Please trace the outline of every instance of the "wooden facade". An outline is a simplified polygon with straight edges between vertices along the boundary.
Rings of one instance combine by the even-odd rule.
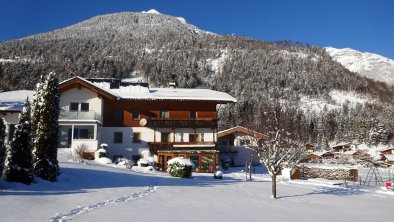
[[[198,128],[202,127],[209,128],[217,128],[217,121],[216,102],[189,101],[164,101],[142,100],[125,100],[115,101],[107,99],[104,99],[103,122],[103,127],[141,127],[140,120],[143,119],[147,119],[147,127],[157,128],[162,127],[175,127]],[[160,111],[168,111],[169,117],[167,118],[160,117]],[[193,118],[190,117],[191,112],[195,112],[197,117]],[[137,113],[139,114],[137,118],[133,117],[133,113]],[[117,111],[121,113],[121,116],[116,116]]]

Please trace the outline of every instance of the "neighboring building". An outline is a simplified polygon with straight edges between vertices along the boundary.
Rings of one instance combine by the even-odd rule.
[[[379,151],[382,155],[389,154],[394,154],[394,148],[386,148],[384,149],[383,149]]]
[[[319,152],[315,152],[307,154],[303,159],[302,162],[321,162],[323,158],[324,159],[330,159],[334,158],[334,154],[332,152],[326,151],[321,151]]]
[[[269,138],[262,134],[244,127],[240,126],[235,127],[218,132],[218,144],[220,152],[221,157],[220,159],[224,162],[229,161],[232,166],[244,166],[247,161],[250,161],[251,156],[254,164],[259,163],[259,158],[256,152],[252,148],[257,146],[260,141]]]
[[[22,109],[27,97],[32,102],[35,91],[25,90],[18,90],[16,91],[0,92],[0,114],[3,118],[5,123],[6,136],[5,141],[7,145],[12,139],[15,128],[15,126],[18,122],[20,113]]]
[[[101,143],[106,143],[108,147],[108,153],[111,158],[122,157],[136,160],[140,158],[143,151],[149,150],[152,156],[154,155],[160,169],[166,170],[168,159],[180,156],[191,159],[195,163],[197,172],[212,172],[218,168],[217,129],[217,105],[236,102],[236,99],[225,93],[206,89],[154,88],[150,88],[148,83],[139,83],[125,82],[118,79],[86,79],[79,77],[75,77],[60,83],[59,87],[61,92],[60,103],[61,112],[59,118],[60,129],[59,134],[59,147],[66,148],[76,148],[83,145],[88,146],[91,151],[95,151]]]
[[[313,153],[314,151],[314,145],[310,143],[306,144],[305,145],[305,151],[308,153]]]
[[[371,156],[364,151],[362,150],[349,150],[351,151],[346,151],[342,154],[349,157],[350,157],[354,159],[359,159],[368,158]]]
[[[338,153],[343,153],[347,151],[350,151],[351,149],[351,145],[353,144],[349,143],[340,143],[336,144],[336,145],[332,147],[333,152]]]
[[[394,163],[394,154],[384,154],[382,157],[381,161],[386,164],[391,165],[393,165]]]

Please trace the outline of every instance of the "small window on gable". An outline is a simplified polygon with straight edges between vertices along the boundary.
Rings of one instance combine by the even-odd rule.
[[[170,111],[166,111],[162,110],[160,112],[160,118],[169,118],[170,117],[169,112]]]
[[[77,102],[71,102],[70,105],[69,110],[72,111],[78,111],[79,107],[79,103]]]
[[[141,143],[141,133],[140,132],[137,132],[133,133],[133,143]]]
[[[81,111],[89,111],[89,103],[81,103]]]
[[[114,120],[122,120],[123,118],[123,111],[121,109],[117,109],[115,110],[114,111]]]
[[[190,111],[190,118],[192,119],[196,119],[197,117],[197,112],[195,111]]]
[[[116,144],[123,143],[123,133],[121,132],[114,132],[114,143]]]
[[[140,115],[139,111],[133,111],[132,114],[132,119],[140,119]]]

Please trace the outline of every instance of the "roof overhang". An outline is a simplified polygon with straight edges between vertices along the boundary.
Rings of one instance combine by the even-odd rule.
[[[61,93],[62,93],[71,89],[75,88],[79,88],[83,87],[91,91],[96,93],[101,96],[105,98],[113,100],[117,100],[119,99],[118,96],[117,96],[106,91],[98,87],[86,80],[80,77],[77,76],[59,83],[59,89]]]
[[[269,137],[263,134],[247,128],[245,127],[240,126],[236,126],[236,127],[231,128],[218,132],[218,138],[220,138],[229,135],[229,134],[238,133],[240,132],[253,137],[257,139],[258,140],[268,140],[269,138]]]

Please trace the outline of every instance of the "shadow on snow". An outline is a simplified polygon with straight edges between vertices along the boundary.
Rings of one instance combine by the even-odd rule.
[[[75,165],[83,168],[78,168],[67,166],[61,166],[61,175],[60,175],[57,182],[51,182],[39,179],[30,185],[25,185],[20,183],[8,182],[0,179],[0,196],[15,195],[62,195],[95,192],[94,189],[132,187],[163,186],[188,186],[207,187],[219,185],[225,185],[243,181],[229,177],[225,177],[221,180],[217,180],[213,178],[213,174],[209,175],[205,174],[195,174],[194,172],[192,178],[176,178],[168,176],[168,174],[159,174],[153,175],[134,172],[124,169],[118,169],[102,166],[97,166],[93,169],[88,166],[90,165]]]

